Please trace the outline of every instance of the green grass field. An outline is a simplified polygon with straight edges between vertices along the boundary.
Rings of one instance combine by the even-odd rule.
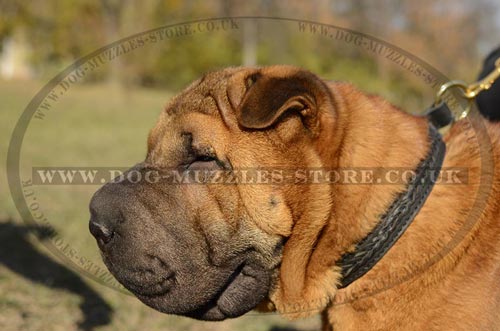
[[[71,269],[68,263],[60,260],[52,254],[33,236],[29,234],[10,197],[6,177],[6,153],[13,127],[24,108],[42,85],[34,82],[12,82],[0,81],[1,118],[0,125],[0,174],[0,331],[91,330],[146,330],[150,331],[161,330],[310,330],[319,328],[319,320],[315,318],[292,323],[276,315],[250,313],[238,319],[215,323],[200,322],[189,319],[161,314],[145,306],[132,296],[121,293],[100,284]],[[104,85],[77,86],[57,103],[43,121],[34,121],[29,127],[23,143],[21,158],[21,173],[29,178],[31,166],[129,166],[144,159],[147,134],[170,94],[163,91],[136,89],[121,92]],[[80,255],[103,267],[97,248],[87,228],[89,199],[98,186],[41,186],[35,187],[36,196],[51,225],[56,229],[59,236]]]

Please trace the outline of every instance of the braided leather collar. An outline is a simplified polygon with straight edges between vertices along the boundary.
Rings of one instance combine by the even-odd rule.
[[[367,272],[384,256],[400,237],[409,226],[425,202],[431,191],[437,177],[435,174],[439,173],[444,157],[446,148],[441,136],[433,126],[429,124],[429,138],[431,142],[430,148],[426,158],[421,161],[416,169],[415,175],[409,183],[406,191],[400,193],[383,216],[380,221],[370,233],[357,244],[354,251],[343,255],[337,264],[342,267],[342,278],[340,288],[344,288],[362,276]]]

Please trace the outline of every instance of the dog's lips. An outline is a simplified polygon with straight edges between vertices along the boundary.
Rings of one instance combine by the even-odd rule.
[[[127,289],[137,296],[148,297],[160,297],[168,293],[174,287],[176,280],[176,276],[174,271],[167,269],[153,270],[149,268],[139,268],[137,267],[133,269],[120,267],[107,256],[102,253],[103,260],[108,268],[118,281]]]
[[[161,278],[160,280],[151,282],[146,282],[136,283],[138,282],[127,280],[121,282],[128,290],[132,291],[135,295],[147,298],[151,298],[158,297],[162,296],[166,294],[171,290],[175,283],[175,277],[173,273],[170,273]]]
[[[155,309],[167,313],[173,313],[201,320],[214,321],[220,321],[229,318],[234,318],[242,315],[253,309],[264,299],[268,292],[270,287],[270,279],[271,271],[267,271],[260,269],[256,269],[246,265],[239,265],[230,276],[220,289],[210,298],[187,311],[181,312],[177,311],[173,312],[168,308],[175,304],[176,297],[174,291],[158,292],[153,295],[145,295],[144,292],[132,291],[141,301]],[[180,290],[180,284],[174,284],[174,290]],[[197,289],[182,289],[186,291]]]

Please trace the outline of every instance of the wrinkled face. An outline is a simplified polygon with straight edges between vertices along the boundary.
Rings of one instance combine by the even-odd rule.
[[[314,113],[320,98],[316,92],[312,92],[311,74],[289,67],[271,67],[267,68],[232,68],[209,74],[195,82],[168,104],[149,136],[147,158],[127,172],[143,180],[126,180],[107,184],[94,194],[90,206],[90,230],[97,240],[107,267],[120,282],[146,304],[162,312],[176,314],[207,320],[220,320],[241,315],[252,309],[267,297],[278,280],[283,247],[290,233],[306,187],[276,183],[256,184],[227,181],[223,183],[183,183],[166,180],[145,180],[150,172],[156,174],[172,170],[180,174],[195,170],[230,171],[260,167],[282,167],[317,166],[319,161],[311,144],[318,121]]]

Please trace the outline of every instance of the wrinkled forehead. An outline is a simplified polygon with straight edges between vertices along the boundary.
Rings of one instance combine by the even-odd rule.
[[[251,68],[228,68],[219,71],[209,72],[199,79],[195,81],[174,97],[167,105],[165,109],[165,115],[180,115],[189,112],[194,111],[216,116],[220,109],[215,109],[214,105],[222,108],[222,103],[228,104],[228,87],[233,84],[236,77],[237,77],[256,70]]]
[[[241,78],[256,69],[246,68],[228,68],[223,70],[208,73],[192,83],[169,101],[157,122],[150,132],[148,139],[148,159],[164,159],[160,155],[177,155],[176,151],[182,148],[187,142],[183,140],[182,135],[210,137],[213,141],[221,136],[216,134],[221,131],[221,126],[227,129],[236,124],[234,117],[234,110],[228,97],[228,89],[238,88],[237,85],[242,85]]]
[[[161,141],[166,141],[172,146],[179,142],[180,136],[187,132],[191,134],[198,132],[202,134],[209,130],[214,134],[204,134],[214,142],[221,137],[217,128],[223,128],[228,132],[240,132],[241,118],[245,119],[246,124],[253,122],[247,120],[254,115],[258,119],[273,119],[268,114],[277,114],[280,105],[294,94],[301,93],[307,88],[312,89],[316,88],[318,84],[312,74],[306,72],[297,67],[281,65],[266,67],[234,67],[208,73],[198,80],[194,82],[171,100],[161,114],[159,120],[151,131],[148,140],[148,151],[152,150]],[[278,93],[271,94],[266,92],[277,89]],[[246,108],[241,105],[248,100]],[[257,126],[247,125],[246,128],[253,128]],[[247,92],[253,90],[252,96]],[[267,103],[268,107],[260,106]]]

